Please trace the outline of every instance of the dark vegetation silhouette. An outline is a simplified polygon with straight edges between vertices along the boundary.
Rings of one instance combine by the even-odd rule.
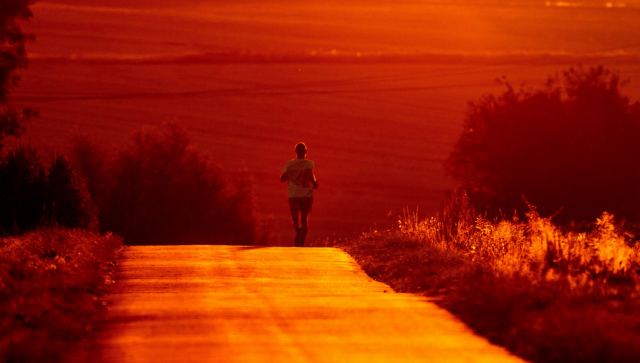
[[[30,147],[20,146],[0,156],[0,235],[19,234],[43,226],[56,226],[72,228],[89,228],[97,226],[95,210],[83,183],[64,156],[59,155],[49,165],[45,165],[40,159],[36,150]],[[3,0],[0,4],[0,152],[3,139],[8,136],[20,136],[25,130],[24,124],[37,114],[34,110],[28,109],[18,110],[10,104],[9,96],[14,88],[18,86],[21,77],[16,72],[27,65],[26,45],[28,41],[34,39],[34,35],[26,33],[21,29],[21,23],[33,17],[30,7],[35,0]]]
[[[111,157],[85,138],[77,139],[73,150],[73,158],[77,167],[86,178],[88,189],[99,208],[99,221],[102,229],[119,233],[131,244],[228,243],[253,243],[260,239],[251,183],[248,179],[232,181],[202,152],[193,147],[184,131],[173,124],[159,129],[148,129],[136,133],[128,145]]]
[[[33,17],[29,7],[35,1],[27,0],[0,0],[0,307],[0,362],[28,362],[59,361],[68,350],[69,343],[80,339],[92,330],[106,304],[102,297],[110,284],[116,267],[115,261],[122,244],[119,238],[111,234],[99,235],[87,230],[97,226],[95,212],[82,180],[63,156],[56,156],[52,162],[43,162],[33,148],[21,146],[9,151],[2,150],[2,141],[9,136],[19,137],[25,131],[25,123],[37,114],[29,109],[16,109],[10,102],[10,93],[19,83],[18,70],[27,66],[25,45],[33,36],[23,32],[20,23]]]
[[[90,230],[117,231],[133,243],[214,242],[234,242],[251,243],[258,239],[250,180],[229,182],[206,156],[191,147],[184,133],[175,127],[138,133],[129,146],[114,156],[103,153],[89,142],[76,141],[73,166],[62,154],[44,162],[35,149],[24,145],[5,151],[1,144],[6,137],[18,137],[25,131],[25,123],[37,114],[29,109],[16,109],[10,102],[10,93],[19,83],[18,70],[27,66],[25,46],[32,36],[23,32],[19,24],[32,17],[30,0],[0,0],[0,307],[0,362],[57,361],[72,348],[68,345],[90,333],[106,309],[104,297],[113,281],[122,240],[112,233],[98,234]]]
[[[22,146],[10,151],[0,159],[0,235],[15,234],[23,233],[41,226],[55,226],[73,228],[89,228],[96,226],[95,212],[91,200],[82,180],[74,171],[69,163],[63,156],[59,155],[47,166],[40,159],[36,150],[29,147]]]
[[[536,89],[523,87],[516,88],[504,80],[505,91],[499,95],[486,95],[469,106],[462,133],[446,164],[448,170],[469,194],[475,207],[495,217],[511,217],[515,211],[521,217],[534,205],[542,215],[554,215],[554,221],[564,224],[594,220],[605,210],[628,220],[638,221],[640,205],[640,103],[630,101],[620,90],[624,84],[617,73],[601,66],[589,68],[571,68],[560,75],[549,78],[544,88]]]
[[[26,43],[34,36],[26,33],[21,29],[20,22],[30,19],[33,15],[29,7],[36,1],[30,0],[1,0],[0,5],[0,147],[5,136],[19,136],[24,130],[24,123],[37,114],[30,108],[19,110],[10,105],[9,96],[12,90],[18,85],[20,78],[16,71],[27,66]]]
[[[0,240],[0,279],[2,285],[0,295],[0,362],[60,362],[78,347],[73,344],[86,337],[96,329],[106,309],[106,295],[112,286],[116,272],[118,255],[122,247],[122,241],[118,236],[111,234],[101,235],[81,229],[41,228],[18,236],[3,236]]]
[[[121,150],[108,154],[86,138],[76,138],[71,154],[72,164],[62,155],[55,156],[50,163],[43,162],[35,149],[27,146],[19,146],[0,155],[0,235],[16,235],[42,227],[56,227],[79,228],[119,233],[130,244],[221,243],[251,244],[266,241],[267,237],[259,226],[251,180],[248,176],[230,179],[202,152],[193,147],[184,131],[172,125],[162,128],[144,130],[136,133],[129,144]]]
[[[53,161],[48,169],[47,180],[48,184],[45,209],[46,213],[46,220],[53,221],[56,225],[68,227],[82,227],[94,230],[97,226],[96,212],[94,204],[87,190],[83,179],[79,177],[77,173],[64,156],[58,155]]]

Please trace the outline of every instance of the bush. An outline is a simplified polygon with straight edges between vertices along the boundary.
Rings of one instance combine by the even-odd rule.
[[[88,195],[83,184],[64,157],[58,156],[46,170],[36,151],[29,147],[18,147],[0,159],[0,234],[18,234],[34,229],[39,226],[50,226],[54,225],[72,228],[81,227],[88,228],[95,224],[95,213]]]
[[[105,151],[97,147],[95,143],[90,138],[78,136],[74,138],[70,152],[70,159],[72,160],[74,168],[77,170],[84,180],[88,192],[92,200],[98,205],[102,205],[104,201],[98,198],[104,196],[109,177],[107,174],[107,157]]]
[[[37,114],[31,109],[17,110],[9,104],[9,96],[12,90],[18,85],[20,77],[16,74],[17,70],[27,66],[26,42],[34,37],[30,34],[24,33],[21,28],[20,21],[29,20],[33,15],[30,8],[34,0],[3,0],[0,4],[0,149],[4,136],[19,136],[24,130],[24,123]]]
[[[193,147],[185,133],[176,126],[170,125],[160,129],[144,130],[135,134],[131,143],[110,160],[103,157],[88,159],[86,155],[104,155],[86,140],[79,139],[75,147],[76,164],[85,174],[89,188],[93,192],[100,211],[100,222],[102,229],[119,233],[129,244],[224,243],[237,243],[250,244],[259,239],[251,184],[245,179],[232,184],[219,168],[213,164],[207,156]]]
[[[103,296],[112,283],[116,267],[115,261],[123,243],[118,237],[109,234],[103,236],[80,230],[52,229],[42,229],[17,237],[0,237],[0,362],[56,362],[65,352],[65,345],[81,338],[94,329],[99,316],[105,311]]]
[[[46,195],[46,174],[35,150],[27,147],[19,147],[6,155],[0,162],[0,221],[2,234],[17,233],[33,229],[43,221],[44,207]]]
[[[638,362],[640,358],[640,338],[637,333],[640,308],[637,298],[640,284],[640,245],[628,240],[616,226],[611,215],[606,212],[592,224],[587,232],[578,233],[561,230],[548,219],[531,212],[525,220],[489,220],[471,208],[465,194],[455,194],[436,217],[422,218],[412,212],[399,218],[397,227],[386,230],[375,230],[341,244],[371,277],[389,284],[396,291],[424,294],[456,315],[476,332],[522,357],[534,362]]]
[[[52,221],[58,226],[71,228],[78,227],[88,227],[94,229],[97,227],[97,223],[94,205],[85,186],[67,160],[63,156],[59,155],[54,160],[50,166],[47,176],[48,186],[48,193],[45,208],[47,212],[47,220]]]
[[[555,221],[564,222],[593,220],[606,210],[620,217],[638,220],[640,213],[640,104],[631,102],[620,90],[623,83],[617,74],[601,67],[586,69],[570,69],[558,77],[551,77],[543,89],[517,89],[505,82],[506,91],[499,96],[487,95],[470,105],[465,121],[464,130],[446,164],[448,170],[469,192],[475,206],[494,215],[511,215],[515,210],[522,217],[526,214],[529,204],[535,205],[543,215],[558,214]]]

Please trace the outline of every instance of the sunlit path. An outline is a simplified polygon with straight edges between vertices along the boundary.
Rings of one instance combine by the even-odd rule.
[[[413,295],[394,293],[387,285],[370,280],[345,252],[332,248],[263,248],[219,246],[128,247],[121,265],[122,272],[112,299],[108,321],[94,342],[72,357],[72,361],[139,362],[175,361],[180,362],[358,362],[418,361],[437,362],[518,362],[516,358],[476,336],[448,313],[422,298]]]

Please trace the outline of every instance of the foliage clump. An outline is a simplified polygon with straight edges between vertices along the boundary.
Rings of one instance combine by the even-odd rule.
[[[542,89],[516,88],[505,81],[505,91],[499,95],[487,95],[470,104],[462,134],[446,163],[447,170],[461,183],[436,215],[426,218],[408,212],[399,219],[396,227],[386,230],[375,230],[342,244],[371,276],[389,284],[398,291],[425,294],[459,317],[474,330],[522,357],[535,362],[640,362],[640,340],[636,331],[640,323],[640,244],[632,226],[640,220],[640,103],[631,101],[620,92],[623,83],[618,75],[603,67],[570,69],[551,79]]]
[[[48,166],[42,162],[36,150],[32,148],[22,146],[10,151],[0,159],[0,235],[23,233],[42,226],[57,226],[71,228],[96,228],[96,218],[95,209],[82,179],[74,170],[64,156],[58,155]]]
[[[211,160],[207,155],[191,145],[186,133],[175,125],[168,125],[162,128],[143,130],[135,133],[130,143],[111,158],[86,139],[77,141],[73,153],[76,165],[86,177],[88,188],[98,206],[101,229],[121,234],[129,244],[231,243],[250,244],[260,239],[251,185],[248,180],[230,180]]]
[[[495,216],[512,216],[515,210],[522,218],[533,204],[542,215],[556,215],[554,221],[562,223],[591,221],[606,211],[629,220],[640,221],[640,124],[640,103],[632,101],[620,91],[624,83],[617,74],[603,67],[589,68],[572,68],[548,80],[546,86],[540,89],[516,88],[505,81],[505,91],[499,95],[487,95],[470,104],[462,133],[446,164],[449,171],[469,193],[474,206]]]
[[[416,213],[407,212],[399,218],[397,226],[386,230],[374,230],[340,244],[355,257],[369,275],[388,284],[397,291],[424,294],[455,314],[475,331],[526,359],[535,362],[636,362],[640,360],[640,339],[637,334],[640,312],[639,293],[640,281],[640,245],[621,230],[611,214],[605,212],[581,232],[567,231],[531,210],[524,219],[494,219],[476,211],[466,193],[456,191],[435,216],[423,218]]]
[[[0,362],[32,362],[59,361],[68,343],[80,339],[95,329],[96,320],[105,310],[104,294],[113,282],[118,254],[122,246],[121,239],[111,234],[99,235],[85,230],[53,229],[43,229],[18,236],[0,238]]]
[[[27,66],[26,43],[34,36],[23,32],[19,22],[30,19],[33,15],[30,7],[35,0],[1,0],[0,5],[0,148],[4,136],[19,136],[24,130],[24,123],[36,114],[32,109],[18,110],[11,106],[8,98],[12,90],[18,85],[20,78],[16,71]]]
[[[600,296],[619,295],[623,297],[635,296],[640,286],[640,247],[626,237],[610,213],[605,212],[584,232],[564,231],[552,223],[550,219],[542,217],[534,211],[529,212],[525,220],[492,220],[474,210],[467,195],[459,192],[448,201],[437,216],[421,219],[415,214],[407,213],[398,220],[397,232],[404,238],[462,255],[471,262],[483,267],[494,275],[525,277],[534,284],[542,285],[547,282],[565,285],[567,292],[594,293]]]

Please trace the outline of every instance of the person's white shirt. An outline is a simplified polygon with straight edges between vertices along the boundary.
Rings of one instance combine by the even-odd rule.
[[[305,170],[313,170],[314,166],[314,162],[307,159],[292,159],[286,163],[282,173],[287,175],[288,187],[288,197],[291,198],[312,197],[313,193],[313,183],[305,175]]]

